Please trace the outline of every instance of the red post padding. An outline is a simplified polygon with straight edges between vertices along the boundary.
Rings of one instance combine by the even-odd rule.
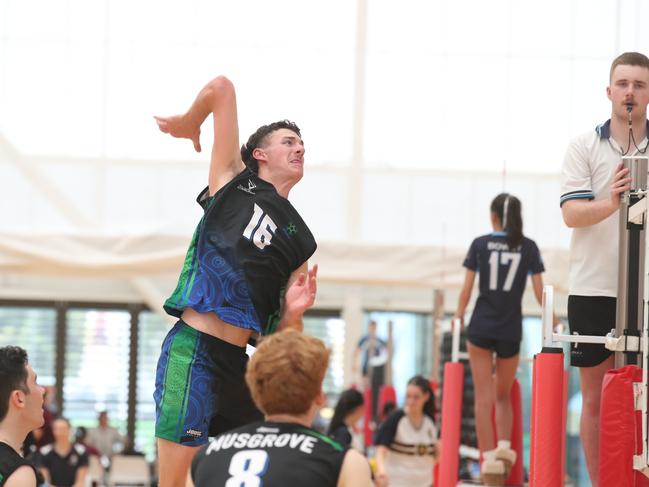
[[[531,416],[531,423],[530,427],[531,431],[530,436],[530,464],[536,453],[536,443],[535,438],[532,432],[536,430],[535,422],[536,414],[537,416],[536,409],[537,402],[536,400],[538,397],[537,390],[537,384],[536,373],[537,369],[535,365],[536,361],[534,359],[532,374],[532,387]]]
[[[562,432],[561,455],[562,462],[561,466],[562,478],[566,479],[566,452],[567,430],[567,407],[568,403],[569,381],[569,371],[564,369],[563,396],[563,400]]]
[[[464,378],[464,364],[457,362],[447,362],[444,367],[444,379],[442,397],[441,441],[442,445],[439,463],[439,482],[435,487],[455,487],[458,482],[459,454]]]
[[[513,419],[510,439],[511,447],[517,454],[517,460],[513,467],[507,480],[506,485],[522,485],[524,481],[523,456],[523,446],[522,407],[520,384],[515,378],[510,393],[510,400],[512,407]],[[496,417],[496,409],[494,404],[492,412],[492,426],[496,443],[500,439],[497,432]],[[483,459],[481,450],[480,455],[480,462],[482,463]]]
[[[363,428],[365,447],[367,448],[373,444],[373,429],[372,425],[373,421],[372,412],[372,389],[368,387],[363,391],[364,401],[364,421]]]
[[[523,425],[522,410],[521,391],[519,381],[515,380],[512,386],[511,393],[511,401],[513,413],[513,419],[511,436],[510,440],[512,449],[517,452],[517,461],[513,466],[509,477],[506,483],[508,485],[523,485],[524,480],[523,465]]]
[[[628,365],[621,368],[608,371],[603,379],[600,409],[600,429],[599,482],[601,486],[632,487],[642,487],[649,486],[649,479],[639,472],[633,469],[633,456],[642,452],[642,426],[641,411],[635,411],[634,405],[633,382],[642,382],[642,369],[634,365]]]
[[[534,357],[533,388],[532,410],[533,414],[531,427],[532,447],[530,462],[530,487],[558,487],[563,485],[562,461],[561,457],[562,451],[561,442],[564,441],[562,424],[563,416],[563,408],[564,356],[561,349],[544,349],[544,352],[538,354]]]
[[[396,392],[393,386],[387,384],[383,384],[380,389],[378,402],[377,409],[378,407],[377,416],[382,422],[385,418],[383,414],[384,407],[386,403],[392,403],[396,406]]]

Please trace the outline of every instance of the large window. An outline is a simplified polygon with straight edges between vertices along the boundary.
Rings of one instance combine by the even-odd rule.
[[[387,341],[388,333],[388,323],[392,322],[393,332],[392,382],[395,388],[399,404],[403,403],[407,381],[415,375],[420,374],[426,377],[430,376],[432,369],[432,318],[430,314],[403,312],[381,311],[366,312],[366,322],[372,319],[377,322],[377,335]]]
[[[337,395],[342,391],[344,384],[344,365],[345,323],[335,312],[329,315],[325,314],[311,314],[304,317],[304,332],[310,335],[320,338],[331,351],[329,366],[324,381],[323,388],[327,395]]]
[[[20,346],[27,351],[30,364],[37,374],[39,384],[48,386],[55,384],[56,337],[56,312],[53,308],[15,307],[0,307],[0,346],[13,345]]]
[[[0,346],[17,345],[25,348],[42,385],[64,386],[59,398],[62,402],[62,413],[75,426],[96,427],[98,411],[108,410],[110,424],[118,428],[122,434],[132,431],[135,449],[143,452],[150,461],[155,458],[155,407],[153,396],[157,361],[163,340],[170,328],[170,323],[158,314],[132,305],[92,305],[40,302],[35,307],[32,303],[0,305]],[[345,326],[337,311],[312,312],[304,318],[305,332],[322,339],[331,350],[330,363],[324,382],[324,390],[331,397],[336,397],[343,389]],[[58,341],[63,347],[57,350],[57,325],[61,335]]]
[[[155,457],[155,404],[153,398],[157,362],[163,341],[170,328],[170,324],[158,314],[149,311],[143,311],[139,316],[137,387],[136,406],[135,439],[135,445],[137,449],[144,452],[150,461]]]
[[[129,367],[129,349],[131,314],[125,310],[71,309],[67,311],[66,322],[65,370],[63,396],[63,414],[76,426],[81,425],[93,427],[97,425],[97,413],[104,410],[108,412],[110,424],[119,429],[122,433],[126,432]]]

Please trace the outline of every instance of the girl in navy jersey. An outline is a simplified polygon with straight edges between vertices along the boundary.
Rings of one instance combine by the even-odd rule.
[[[472,243],[463,264],[466,269],[465,281],[460,295],[456,316],[463,324],[464,314],[471,295],[476,273],[479,273],[479,293],[467,331],[468,351],[474,387],[474,409],[478,444],[483,456],[482,475],[486,485],[503,485],[495,483],[507,476],[511,467],[516,461],[516,452],[511,449],[510,441],[513,417],[510,394],[519,361],[519,352],[522,335],[522,318],[521,303],[528,275],[530,274],[535,295],[540,305],[542,298],[543,283],[541,274],[545,269],[536,243],[523,235],[520,199],[506,193],[501,193],[491,202],[491,219],[493,232],[476,238]],[[491,415],[495,401],[497,438],[494,438]]]

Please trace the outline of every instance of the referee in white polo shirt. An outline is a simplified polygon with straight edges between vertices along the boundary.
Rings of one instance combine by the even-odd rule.
[[[629,188],[628,170],[622,168],[621,157],[646,153],[648,144],[646,111],[649,100],[649,60],[644,54],[628,52],[617,57],[612,63],[609,84],[606,91],[611,104],[611,118],[594,129],[572,140],[567,150],[562,169],[562,187],[561,206],[563,218],[567,226],[573,229],[570,247],[570,269],[568,315],[571,332],[583,335],[604,335],[615,327],[618,263],[618,212],[621,194]],[[579,367],[583,400],[580,427],[586,462],[593,487],[598,487],[599,417],[601,387],[604,374],[614,365],[612,353],[601,345],[587,344],[573,344],[571,351],[571,365]]]

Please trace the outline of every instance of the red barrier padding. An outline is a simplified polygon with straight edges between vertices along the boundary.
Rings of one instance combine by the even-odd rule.
[[[603,379],[600,409],[600,430],[599,481],[601,486],[632,487],[642,487],[649,486],[649,479],[639,472],[633,469],[633,456],[642,452],[642,426],[641,411],[635,411],[634,405],[633,382],[642,382],[642,369],[634,365],[628,365],[621,368],[608,371]]]
[[[379,398],[377,407],[378,409],[377,414],[379,421],[383,421],[385,418],[383,414],[385,404],[391,402],[396,406],[397,401],[396,396],[396,392],[393,386],[385,384],[381,386],[379,394]]]
[[[441,441],[442,445],[439,463],[439,482],[434,485],[441,487],[456,487],[458,480],[459,453],[464,379],[464,367],[462,363],[447,362],[444,367],[444,377],[442,399]]]
[[[532,406],[533,415],[531,427],[532,443],[533,448],[531,452],[530,465],[530,485],[536,487],[558,487],[563,485],[562,458],[562,443],[565,439],[562,426],[563,412],[564,367],[563,366],[564,356],[561,349],[544,349],[545,351],[536,355],[534,359],[534,378]]]
[[[513,466],[506,484],[509,485],[523,485],[524,480],[523,463],[523,425],[522,410],[521,391],[519,381],[515,380],[512,386],[511,393],[511,401],[513,413],[513,419],[511,437],[511,447],[517,454],[517,461]]]
[[[533,367],[532,374],[532,385],[531,416],[530,421],[530,464],[536,453],[536,443],[534,435],[531,432],[536,431],[538,427],[535,423],[535,420],[537,416],[537,411],[536,413],[537,406],[538,394],[536,390],[538,381],[537,382],[536,375],[537,367],[535,366],[536,362],[536,357],[534,357]]]
[[[520,383],[515,378],[510,394],[510,399],[512,406],[513,419],[510,440],[511,447],[517,454],[517,461],[513,466],[505,485],[522,485],[524,481],[523,456],[523,434],[522,407]],[[495,444],[502,438],[498,437],[496,421],[496,409],[494,404],[492,412],[492,425]],[[480,463],[482,463],[483,459],[481,450],[480,455]]]
[[[566,474],[566,452],[567,430],[567,407],[568,403],[569,381],[569,372],[564,369],[563,396],[562,400],[563,402],[562,429],[561,457],[562,461],[561,467],[562,477],[565,478]]]
[[[363,391],[364,401],[364,421],[363,428],[365,447],[367,448],[373,444],[373,428],[372,405],[372,389],[368,387]]]

